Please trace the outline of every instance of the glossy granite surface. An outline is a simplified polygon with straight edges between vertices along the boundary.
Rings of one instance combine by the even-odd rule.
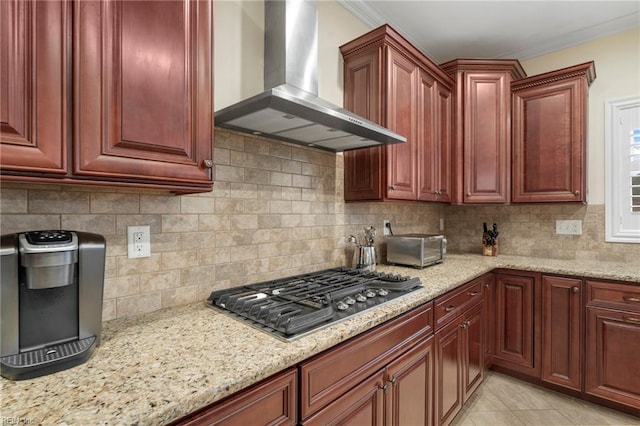
[[[202,303],[160,311],[142,316],[104,323],[102,344],[87,363],[49,376],[18,382],[0,380],[0,416],[29,424],[164,424],[220,399],[373,327],[495,268],[520,269],[640,283],[640,268],[636,265],[567,261],[510,256],[486,257],[474,255],[449,255],[443,264],[421,270],[392,266],[379,266],[378,270],[420,277],[425,288],[383,306],[289,343],[283,342],[212,309]]]

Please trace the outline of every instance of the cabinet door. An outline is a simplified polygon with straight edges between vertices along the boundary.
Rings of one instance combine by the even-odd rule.
[[[379,72],[381,49],[377,49],[345,60],[344,71],[344,108],[378,124],[383,124],[380,106],[380,77]],[[384,172],[382,160],[383,148],[379,147],[375,147],[344,152],[344,196],[346,201],[363,200],[379,200],[383,198],[383,186],[387,183],[383,180]]]
[[[465,77],[464,122],[464,159],[465,203],[503,203],[508,202],[508,189],[510,157],[510,100],[509,83],[506,73],[493,73],[467,72]]]
[[[497,323],[496,336],[496,343],[494,349],[494,364],[502,365],[508,367],[523,367],[527,369],[534,369],[534,291],[535,281],[532,277],[498,274],[496,278],[496,319]]]
[[[640,356],[640,313],[627,311],[592,308],[587,308],[585,393],[600,397],[635,408],[636,414],[640,416]]]
[[[64,1],[44,1],[2,0],[0,4],[0,152],[2,171],[34,172],[63,176],[67,171],[67,147],[69,132],[68,121],[70,71],[68,65],[70,56],[69,45],[71,25],[71,3]]]
[[[90,1],[77,3],[74,26],[75,132],[73,142],[74,174],[78,176],[107,179],[211,186],[212,176],[213,125],[212,96],[212,1]]]
[[[387,199],[416,200],[417,196],[417,92],[418,67],[402,55],[389,48],[387,52],[388,57],[387,66],[387,128],[408,138],[405,144],[395,144],[387,147]]]
[[[468,399],[483,380],[485,371],[484,366],[484,355],[485,351],[484,346],[485,342],[484,333],[484,308],[483,303],[479,303],[465,314],[465,320],[463,329],[465,338],[464,365],[464,402]]]
[[[462,326],[462,317],[458,317],[447,325],[435,333],[436,347],[436,364],[434,373],[435,383],[434,405],[435,423],[439,425],[448,425],[461,409],[463,404],[462,383],[464,364]]]
[[[451,155],[452,149],[452,102],[451,91],[443,85],[438,83],[437,86],[437,98],[436,102],[437,120],[436,139],[439,150],[438,160],[439,170],[438,201],[447,202],[451,202],[451,163],[452,159]]]
[[[419,120],[417,124],[418,166],[418,199],[424,201],[437,201],[439,188],[439,160],[440,150],[437,131],[438,125],[437,102],[437,84],[434,78],[422,70],[419,73],[417,103]]]
[[[542,333],[542,379],[546,381],[579,391],[581,390],[582,352],[582,281],[578,279],[547,276],[542,277],[542,314],[543,318]]]
[[[486,367],[487,366],[491,365],[493,356],[495,340],[495,330],[496,326],[495,317],[495,280],[493,274],[488,274],[483,277],[484,281],[482,286],[484,299],[485,311],[484,317],[485,323],[484,335],[485,339],[484,347],[485,351],[484,359]]]
[[[234,426],[241,426],[253,424],[267,425],[295,425],[297,420],[296,400],[297,396],[296,385],[297,381],[296,370],[292,369],[267,380],[220,403],[173,424],[183,426],[217,425]]]
[[[433,372],[434,360],[433,335],[387,366],[388,385],[389,386],[385,396],[386,402],[386,424],[395,426],[410,425],[422,425],[427,426],[432,424],[433,410]]]
[[[381,370],[361,383],[317,413],[302,423],[304,425],[312,425],[323,426],[332,424],[359,426],[382,426],[384,423],[384,371]]]
[[[588,86],[595,77],[594,64],[591,62],[514,82],[513,89],[513,187],[512,201],[517,202],[586,202],[586,145],[588,106]]]

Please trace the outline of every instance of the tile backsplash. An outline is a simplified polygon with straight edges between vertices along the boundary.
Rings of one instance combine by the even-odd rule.
[[[107,253],[103,321],[204,300],[212,290],[352,263],[353,246],[345,241],[346,235],[362,233],[363,226],[376,225],[379,260],[386,257],[382,226],[383,220],[390,219],[395,233],[439,233],[439,218],[444,218],[449,252],[480,252],[482,221],[500,225],[499,253],[570,259],[592,259],[627,262],[635,262],[640,254],[640,245],[604,243],[604,206],[562,205],[503,206],[452,206],[424,203],[344,203],[343,156],[216,128],[214,191],[205,194],[175,196],[165,192],[121,188],[26,184],[3,182],[0,194],[0,230],[2,234],[38,229],[67,229],[99,233],[107,238]],[[126,228],[131,225],[150,225],[152,257],[139,259],[127,259]],[[556,236],[555,219],[583,219],[583,236]]]

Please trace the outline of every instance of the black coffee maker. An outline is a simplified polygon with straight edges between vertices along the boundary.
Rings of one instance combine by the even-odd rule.
[[[86,361],[96,346],[100,344],[106,242],[103,236],[91,233],[55,230],[2,235],[0,243],[1,271],[0,294],[0,374],[7,379],[19,380],[37,377],[72,367]]]

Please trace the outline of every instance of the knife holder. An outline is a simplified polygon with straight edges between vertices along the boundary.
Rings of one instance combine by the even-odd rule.
[[[498,245],[496,241],[496,244],[487,246],[488,245],[483,245],[482,255],[486,256],[497,256],[498,250]]]

